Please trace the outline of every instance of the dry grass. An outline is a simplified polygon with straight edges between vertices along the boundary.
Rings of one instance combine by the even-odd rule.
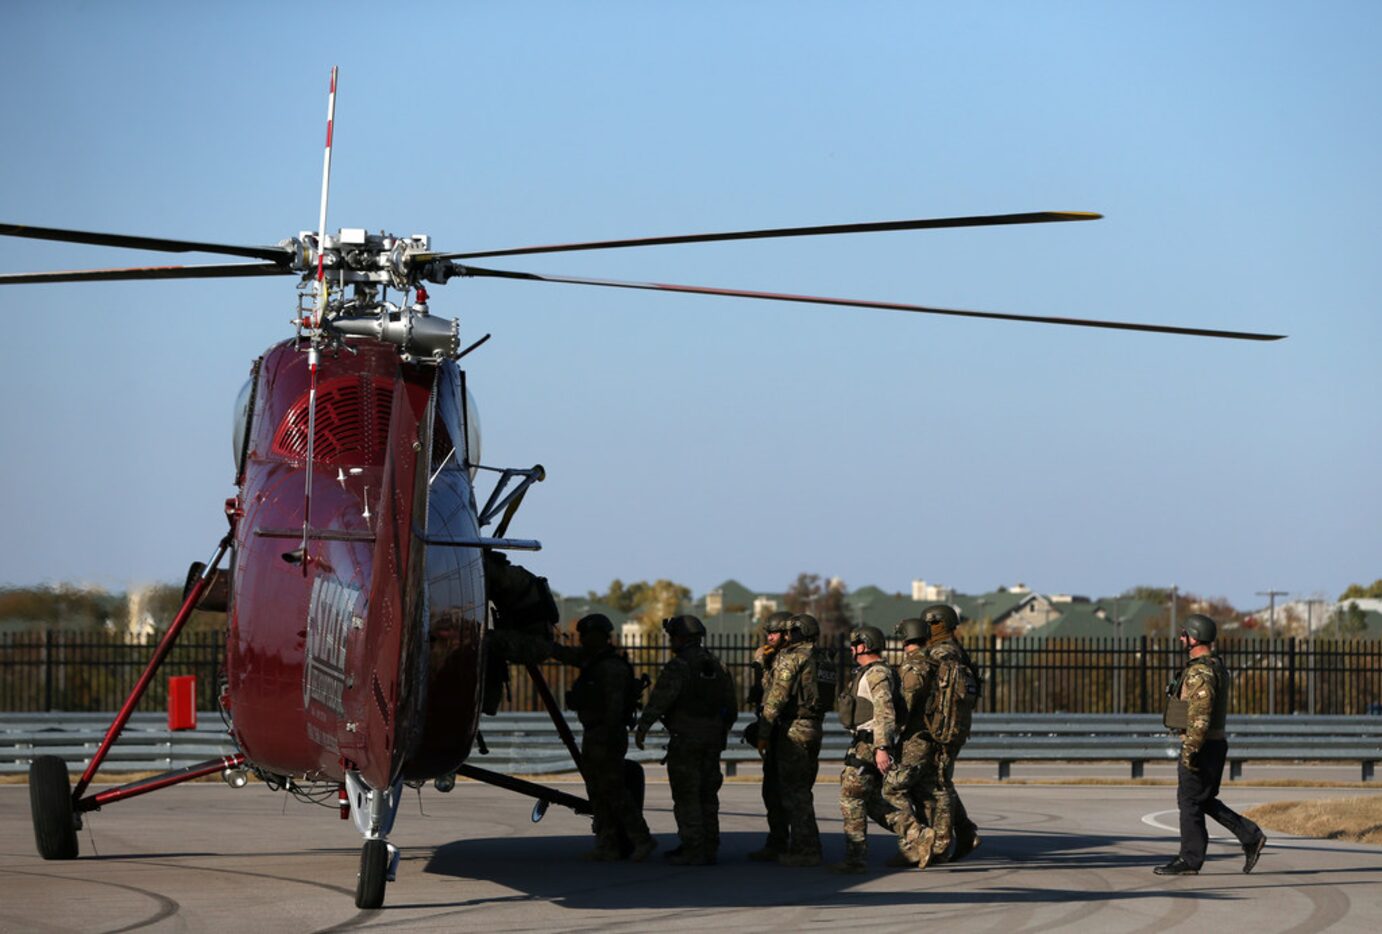
[[[1262,805],[1247,812],[1246,816],[1268,829],[1295,835],[1365,843],[1382,844],[1382,793],[1362,797],[1278,802]]]

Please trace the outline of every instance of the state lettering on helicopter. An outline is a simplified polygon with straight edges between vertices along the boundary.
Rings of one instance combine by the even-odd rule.
[[[345,714],[343,697],[346,684],[348,637],[351,628],[363,628],[364,618],[357,610],[362,598],[362,590],[330,578],[319,576],[313,582],[308,610],[307,647],[303,677],[303,691],[304,705],[309,706],[315,701],[340,716]]]

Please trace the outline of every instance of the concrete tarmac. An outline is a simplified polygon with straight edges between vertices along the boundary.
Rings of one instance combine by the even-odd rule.
[[[962,796],[982,831],[983,845],[966,861],[917,871],[885,868],[895,844],[881,828],[870,829],[870,873],[845,877],[822,868],[794,869],[746,861],[765,835],[758,784],[732,781],[722,791],[722,850],[716,867],[670,867],[657,852],[644,864],[583,862],[579,856],[590,848],[589,820],[554,806],[539,824],[530,822],[531,801],[488,786],[462,782],[449,794],[406,790],[392,838],[402,849],[402,862],[382,910],[361,912],[352,905],[360,838],[332,807],[304,805],[256,784],[235,791],[218,784],[185,785],[119,803],[88,817],[76,861],[44,862],[34,850],[26,786],[0,786],[0,931],[323,931],[382,928],[401,931],[577,931],[844,930],[899,931],[938,925],[948,932],[1069,930],[1099,932],[1236,931],[1270,932],[1375,931],[1382,927],[1382,848],[1274,835],[1254,874],[1243,875],[1241,850],[1211,822],[1210,858],[1200,876],[1163,879],[1150,871],[1176,853],[1174,788],[1163,786],[961,785]],[[1361,795],[1358,789],[1232,787],[1222,797],[1237,810],[1272,800]],[[815,793],[828,862],[841,858],[843,849],[836,785],[822,781]],[[646,815],[664,850],[676,844],[668,786],[652,778]]]

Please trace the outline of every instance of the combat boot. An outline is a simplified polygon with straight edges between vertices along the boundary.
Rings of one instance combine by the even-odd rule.
[[[701,866],[714,865],[715,861],[714,857],[707,854],[704,850],[698,849],[683,848],[678,852],[671,852],[666,855],[666,860],[670,865],[687,866]]]
[[[751,852],[746,856],[749,860],[757,862],[770,862],[777,861],[787,850],[787,846],[783,843],[770,837],[760,849]]]
[[[835,872],[846,874],[860,874],[867,871],[866,850],[866,843],[860,842],[846,841],[846,849],[845,858],[842,862],[835,864],[831,867]]]
[[[810,849],[802,848],[802,849],[790,851],[779,856],[778,861],[780,865],[791,867],[812,867],[819,866],[822,861],[822,855],[819,848]]]
[[[949,861],[954,862],[964,858],[982,845],[982,837],[977,833],[972,833],[962,837],[957,838],[954,851],[949,857]]]
[[[642,862],[657,848],[657,840],[649,836],[635,843],[629,857],[632,862]]]
[[[926,827],[919,832],[913,846],[913,854],[917,859],[916,868],[923,870],[928,866],[934,856],[935,834],[932,828]]]
[[[603,844],[599,844],[593,849],[582,855],[582,859],[586,861],[597,862],[610,862],[620,860],[620,855],[619,851],[616,847]]]

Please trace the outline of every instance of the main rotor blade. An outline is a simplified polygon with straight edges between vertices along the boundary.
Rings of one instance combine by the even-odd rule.
[[[557,276],[456,265],[457,275],[487,277],[644,290],[737,297],[767,300],[901,311],[941,315],[1175,334],[1205,337],[1264,341],[1280,340],[1285,336],[1256,333],[1065,317],[1023,315],[1004,313],[951,309],[907,304],[683,285]]]
[[[1023,213],[798,227],[587,242],[483,251],[425,255],[417,257],[420,262],[434,259],[465,259],[515,255],[721,241],[926,229],[1025,224],[1093,220],[1101,218],[1101,214],[1088,212],[1033,212]]]
[[[198,242],[118,234],[91,232],[0,223],[0,235],[45,240],[168,252],[203,252],[246,257],[288,263],[292,256],[292,252],[282,246],[245,246]]]
[[[293,274],[289,268],[273,263],[247,263],[243,264],[217,264],[184,266],[180,265],[10,274],[0,274],[0,285],[88,281],[179,279],[264,276]]]

